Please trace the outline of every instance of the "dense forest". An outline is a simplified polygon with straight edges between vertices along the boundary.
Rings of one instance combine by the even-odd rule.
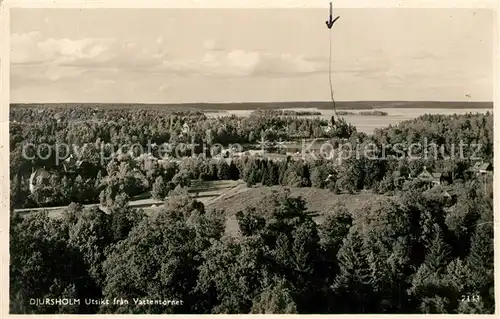
[[[237,215],[240,231],[240,236],[224,235],[225,215],[220,211],[206,211],[201,203],[182,194],[170,196],[159,214],[148,216],[127,207],[121,198],[116,200],[109,216],[96,208],[84,209],[78,204],[69,205],[60,220],[49,218],[46,213],[35,213],[24,218],[14,217],[11,221],[11,312],[16,313],[337,313],[494,313],[493,280],[493,221],[492,193],[484,194],[481,187],[465,184],[455,209],[447,212],[441,197],[415,189],[373,203],[358,211],[351,212],[341,206],[327,214],[325,223],[317,225],[306,212],[304,200],[287,196],[286,192],[271,194],[258,207],[249,207]],[[29,298],[123,298],[131,301],[128,306],[110,305],[69,307],[57,306],[29,306]],[[181,300],[183,304],[175,307],[134,305],[133,298]]]
[[[372,189],[383,193],[393,191],[397,184],[395,180],[402,176],[416,177],[424,167],[443,173],[449,182],[467,179],[466,172],[477,160],[493,161],[493,118],[491,114],[470,114],[457,116],[427,115],[380,130],[369,136],[349,129],[344,132],[349,138],[334,136],[329,139],[330,146],[367,150],[372,145],[371,152],[362,152],[341,161],[334,161],[317,158],[313,160],[291,159],[280,161],[250,157],[234,158],[230,161],[215,160],[200,147],[185,150],[185,157],[179,158],[172,153],[174,160],[162,160],[158,147],[168,140],[172,149],[189,141],[199,141],[199,145],[227,145],[234,141],[255,142],[255,132],[260,132],[268,138],[272,135],[287,134],[294,127],[293,133],[309,138],[316,137],[313,131],[321,131],[322,121],[299,118],[280,118],[253,116],[248,118],[228,117],[207,120],[202,113],[188,111],[164,111],[164,115],[152,110],[100,110],[85,108],[73,110],[55,109],[13,108],[10,117],[17,122],[10,124],[11,142],[11,200],[14,208],[67,205],[73,201],[83,203],[102,202],[104,198],[111,199],[123,191],[130,197],[153,191],[154,185],[168,185],[168,189],[188,185],[190,180],[244,179],[250,187],[257,184],[302,187],[310,186],[348,192],[363,189]],[[52,171],[50,179],[33,193],[29,193],[29,177],[34,168],[44,167]],[[408,150],[413,143],[428,144],[428,152],[422,148]],[[182,131],[182,125],[187,122],[194,125],[190,131]],[[79,165],[68,157],[76,158],[84,163]],[[144,151],[139,153],[132,145],[137,145]],[[465,143],[461,151],[458,146]],[[156,156],[148,156],[147,151]],[[57,147],[64,144],[67,148]],[[396,145],[400,147],[387,148]]]
[[[206,118],[201,112],[148,109],[48,108],[11,108],[11,136],[10,313],[309,313],[494,313],[493,220],[493,182],[491,174],[470,174],[477,161],[491,162],[493,158],[493,114],[427,115],[376,131],[372,136],[361,133],[347,123],[338,130],[330,131],[322,129],[329,124],[319,119],[263,116]],[[263,134],[268,139],[283,137],[326,138],[334,145],[348,144],[354,147],[377,146],[372,153],[336,161],[319,158],[305,160],[289,157],[282,160],[244,156],[236,159],[212,158],[198,148],[190,156],[173,161],[156,158],[156,148],[149,154],[137,154],[132,150],[114,152],[122,144],[177,143],[196,141],[207,144],[254,143]],[[246,207],[236,214],[239,231],[237,235],[226,233],[226,212],[207,208],[185,191],[192,180],[222,180],[243,179],[248,187],[281,185],[281,191],[271,192],[257,205]],[[326,214],[324,223],[316,224],[304,200],[290,195],[289,187],[326,188],[334,194],[367,191],[385,195],[360,208],[339,206]],[[147,214],[126,204],[131,198],[144,193],[166,202],[157,214]],[[14,212],[14,208],[67,205],[59,218],[53,218],[43,211],[21,216]],[[31,305],[30,298],[63,298],[80,298],[81,305]],[[42,167],[51,172],[50,179],[30,192],[29,177],[33,170]],[[443,185],[431,188],[416,177],[425,169],[443,174]],[[48,156],[27,158],[23,152],[25,143],[49,145],[41,151]],[[59,162],[54,154],[57,143],[74,144],[74,148]],[[127,299],[129,304],[86,305],[85,298],[110,300]],[[137,299],[176,300],[175,305],[144,305],[133,302]],[[101,203],[109,212],[81,206],[92,202]],[[438,145],[441,151],[435,156],[422,156]],[[410,149],[413,143],[425,144],[416,153]],[[455,147],[461,143],[466,145],[459,157]]]

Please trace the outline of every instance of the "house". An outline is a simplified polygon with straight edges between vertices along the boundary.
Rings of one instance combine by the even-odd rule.
[[[457,196],[456,192],[452,189],[451,188],[437,187],[433,187],[423,192],[427,196],[432,195],[430,196],[435,196],[440,197],[443,201],[445,207],[449,207],[453,206],[456,202],[457,200]]]
[[[399,189],[401,189],[402,188],[404,183],[407,179],[406,177],[402,175],[399,171],[395,171],[393,174],[394,186]]]
[[[491,172],[493,171],[492,164],[490,163],[484,163],[482,164],[481,164],[478,170],[478,173],[482,175],[487,174],[493,173]]]
[[[74,157],[72,153],[69,157],[64,160],[63,166],[65,171],[68,172],[72,171],[72,170],[75,166],[77,161],[75,157]]]
[[[441,197],[442,195],[445,201],[445,205],[446,207],[450,207],[454,205],[456,203],[457,199],[457,194],[455,190],[451,189],[445,190],[447,189],[443,189],[441,193]]]
[[[50,173],[44,168],[39,168],[35,170],[34,169],[30,176],[29,183],[29,188],[31,193],[34,193],[36,187],[41,184],[48,180],[50,177]]]
[[[433,172],[435,173],[431,173],[433,177],[432,183],[435,185],[441,185],[443,181],[443,174],[439,172]]]
[[[472,171],[477,172],[478,172],[480,167],[481,167],[482,163],[483,162],[476,162],[471,169]]]
[[[326,126],[323,126],[322,128],[325,133],[329,133],[329,132],[333,131],[333,127],[330,125]]]
[[[466,170],[464,173],[465,176],[468,180],[473,178],[479,171],[479,167],[480,167],[482,163],[480,162],[475,162],[473,166]]]
[[[262,150],[247,150],[245,153],[245,155],[252,156],[261,157],[263,156],[265,152]]]
[[[453,199],[452,198],[451,194],[447,191],[445,190],[443,190],[442,195],[443,197],[449,200]]]
[[[424,166],[423,170],[422,171],[416,178],[423,182],[429,184],[432,188],[432,186],[441,185],[441,184],[443,180],[443,174],[438,172],[431,172]]]
[[[456,190],[456,189],[451,188],[447,190],[446,193],[449,200],[449,206],[456,204],[458,198],[458,194]]]

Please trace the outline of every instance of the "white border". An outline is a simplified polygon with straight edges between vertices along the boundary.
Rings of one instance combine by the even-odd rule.
[[[51,0],[4,0],[4,4],[10,7],[29,8],[327,8],[330,0],[216,0],[104,0]],[[400,8],[496,8],[499,2],[492,0],[409,0],[334,0],[334,6],[337,8],[391,8],[395,7]]]

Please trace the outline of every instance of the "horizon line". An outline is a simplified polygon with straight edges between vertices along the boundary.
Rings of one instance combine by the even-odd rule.
[[[93,102],[71,101],[45,102],[9,102],[9,104],[20,104],[24,105],[29,104],[104,104],[126,104],[149,105],[172,105],[195,104],[279,104],[302,103],[332,103],[331,100],[301,100],[296,101],[235,101],[213,102]],[[378,103],[382,102],[387,103],[477,103],[494,103],[494,100],[482,101],[474,101],[452,100],[343,100],[337,101],[336,99],[335,103]]]

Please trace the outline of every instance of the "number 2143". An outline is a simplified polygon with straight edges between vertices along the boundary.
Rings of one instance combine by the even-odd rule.
[[[480,296],[478,295],[463,295],[461,299],[462,302],[479,302],[480,300]]]

